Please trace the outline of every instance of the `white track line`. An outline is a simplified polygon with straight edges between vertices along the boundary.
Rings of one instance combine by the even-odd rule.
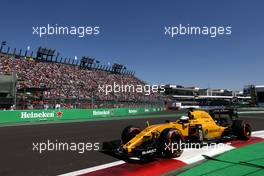
[[[218,144],[213,147],[204,147],[200,149],[192,149],[184,150],[183,154],[179,157],[178,158],[174,158],[175,160],[179,160],[183,162],[188,164],[192,164],[194,163],[205,159],[202,155],[212,156],[216,156],[217,155],[233,149],[236,148],[232,146],[227,144],[221,144],[223,143],[219,144]]]
[[[252,135],[262,133],[264,133],[264,130],[259,130],[261,131],[254,131],[253,130]]]
[[[204,147],[201,149],[200,150],[196,149],[192,149],[184,150],[183,154],[179,157],[178,158],[174,158],[175,160],[179,160],[187,164],[191,164],[205,159],[202,155],[206,155],[211,157],[225,152],[236,148],[232,146],[227,143],[228,144],[216,144],[219,145],[218,147],[206,149]],[[64,174],[58,175],[61,176],[75,176],[89,173],[100,170],[116,166],[126,163],[125,161],[124,161],[121,160],[117,161],[101,165],[88,168],[72,172]],[[264,138],[264,130],[260,131],[256,131],[252,132],[252,136]]]
[[[237,113],[240,114],[259,114],[264,113],[264,111],[247,111],[243,112],[245,111],[241,111]]]
[[[260,131],[258,131],[252,132],[252,136],[257,137],[264,138],[264,130]]]
[[[177,160],[179,160],[188,164],[191,164],[202,160],[205,158],[201,155],[214,156],[215,156],[230,150],[234,149],[236,148],[232,146],[227,143],[228,144],[217,144],[221,146],[213,148],[212,148],[208,150],[203,149],[203,148],[199,150],[195,149],[190,150],[184,150],[183,155],[178,158],[174,158]],[[256,131],[252,132],[252,136],[255,137],[257,137],[264,138],[264,130],[260,130],[262,131]]]
[[[118,161],[109,163],[93,167],[85,169],[84,169],[77,171],[72,172],[60,175],[58,176],[75,176],[85,174],[96,171],[112,167],[120,165],[125,163],[127,163],[121,160]]]

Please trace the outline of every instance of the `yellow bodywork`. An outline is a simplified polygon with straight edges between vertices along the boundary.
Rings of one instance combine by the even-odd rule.
[[[128,153],[133,151],[136,147],[141,145],[144,142],[152,139],[153,138],[158,138],[160,134],[164,129],[169,128],[174,128],[180,131],[182,135],[185,138],[189,138],[187,137],[198,135],[197,133],[191,134],[190,133],[190,128],[199,125],[203,126],[202,127],[203,137],[206,141],[206,139],[211,139],[221,137],[221,136],[226,128],[221,126],[217,125],[212,117],[205,111],[200,110],[196,110],[194,111],[190,111],[188,114],[189,119],[187,123],[182,123],[180,119],[174,122],[170,122],[161,124],[153,125],[147,127],[128,142],[122,146],[124,150],[128,152]]]

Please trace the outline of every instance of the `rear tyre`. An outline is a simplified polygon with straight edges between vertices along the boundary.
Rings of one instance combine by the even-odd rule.
[[[133,138],[142,131],[141,130],[141,129],[132,125],[130,125],[125,128],[124,129],[121,136],[122,143],[125,144]]]
[[[159,149],[163,157],[168,158],[178,157],[182,154],[183,150],[182,148],[183,148],[184,139],[180,131],[176,129],[172,128],[167,128],[162,131],[159,138]]]
[[[250,124],[247,123],[243,120],[234,120],[232,125],[232,129],[234,133],[239,139],[248,140],[250,138],[251,134],[251,128]]]

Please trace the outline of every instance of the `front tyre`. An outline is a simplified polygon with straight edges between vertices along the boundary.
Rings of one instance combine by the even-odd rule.
[[[132,125],[130,125],[125,128],[124,129],[121,136],[122,144],[125,144],[133,138],[142,131],[141,130],[141,129]]]
[[[172,128],[167,128],[162,131],[159,138],[159,149],[163,157],[167,158],[171,158],[178,157],[182,154],[183,150],[184,139],[180,131],[176,129]]]
[[[248,140],[250,138],[251,134],[251,128],[250,124],[247,123],[243,120],[234,120],[232,125],[232,129],[234,133],[239,139]]]

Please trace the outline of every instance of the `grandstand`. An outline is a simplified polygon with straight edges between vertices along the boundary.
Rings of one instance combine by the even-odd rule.
[[[252,102],[257,105],[263,107],[264,105],[264,85],[246,85],[244,88],[244,94],[245,94],[252,97]]]
[[[84,63],[76,63],[72,62],[67,59],[57,59],[57,57],[53,58],[55,49],[52,54],[46,54],[47,57],[39,53],[40,49],[44,54],[43,49],[39,48],[35,58],[32,53],[29,57],[28,54],[22,55],[21,49],[18,55],[15,49],[11,53],[9,48],[5,53],[1,48],[0,59],[0,75],[16,75],[18,81],[13,85],[16,85],[16,92],[13,98],[13,106],[15,105],[16,109],[36,109],[59,108],[92,108],[115,107],[131,107],[154,106],[161,105],[162,103],[160,96],[156,94],[152,94],[147,96],[142,93],[131,92],[119,93],[111,93],[107,96],[103,93],[98,91],[98,85],[108,85],[114,82],[118,84],[139,85],[145,85],[146,83],[134,76],[134,72],[129,72],[122,68],[122,65],[116,64],[111,68],[107,68],[103,66],[99,66],[93,67],[91,63],[90,66],[84,67]],[[9,107],[13,107],[11,103]]]
[[[198,88],[200,87],[186,87],[179,85],[166,85],[165,88],[165,92],[167,99],[167,104],[168,108],[173,109],[181,107],[182,108],[196,107],[213,106],[223,106],[221,105],[228,106],[247,106],[252,105],[252,100],[251,95],[249,95],[240,91],[235,91],[224,89]]]

